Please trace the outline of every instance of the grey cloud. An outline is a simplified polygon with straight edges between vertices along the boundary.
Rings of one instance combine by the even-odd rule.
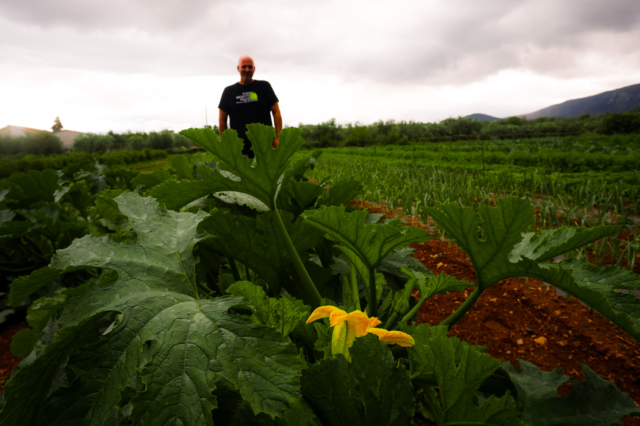
[[[211,9],[215,8],[216,3],[206,0],[190,0],[186,2],[174,0],[113,0],[108,2],[99,0],[62,0],[58,1],[40,0],[1,0],[0,5],[0,14],[12,20],[45,28],[60,26],[85,31],[100,31],[125,28],[134,28],[146,31],[167,31],[178,28],[183,28],[207,15]]]
[[[0,29],[2,39],[9,35],[13,41],[0,44],[0,52],[23,50],[31,53],[31,57],[50,64],[62,64],[123,73],[145,72],[173,75],[200,75],[232,72],[237,56],[247,53],[258,59],[258,70],[263,65],[298,70],[301,75],[319,73],[338,76],[345,80],[368,80],[381,83],[404,84],[458,85],[482,80],[502,70],[517,69],[558,76],[580,75],[586,53],[611,62],[640,63],[640,51],[627,48],[640,32],[640,3],[636,0],[550,0],[420,1],[391,7],[388,3],[365,1],[311,3],[287,0],[267,4],[254,0],[235,2],[197,0],[186,3],[173,0],[115,0],[109,3],[83,0],[33,1],[0,0],[0,14],[14,29]],[[13,55],[13,61],[25,64],[24,55]]]

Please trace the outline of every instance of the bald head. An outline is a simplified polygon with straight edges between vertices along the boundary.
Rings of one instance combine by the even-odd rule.
[[[240,84],[245,85],[253,83],[253,75],[255,71],[254,61],[250,56],[246,55],[239,58],[237,69],[240,75]]]
[[[251,63],[253,66],[254,62],[253,59],[248,55],[243,55],[245,56],[241,56],[238,61],[238,66],[240,66],[245,62]]]

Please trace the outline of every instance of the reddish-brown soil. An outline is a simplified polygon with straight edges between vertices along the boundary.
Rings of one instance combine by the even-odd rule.
[[[450,331],[449,335],[458,337],[472,344],[488,347],[487,353],[501,361],[509,361],[517,365],[516,359],[522,359],[533,363],[546,372],[559,366],[564,374],[578,380],[583,381],[581,363],[586,364],[600,376],[613,382],[623,391],[629,393],[636,403],[640,405],[640,344],[602,316],[583,305],[576,299],[557,296],[554,288],[534,279],[512,278],[500,282],[485,291],[476,303]],[[415,257],[436,274],[442,272],[475,283],[475,272],[466,254],[453,243],[434,238],[427,243],[413,244]],[[454,312],[467,297],[468,291],[437,295],[429,299],[418,313],[418,323],[438,324]],[[367,207],[369,211],[385,213],[387,217],[396,216],[388,211],[367,203],[357,204],[359,208]],[[625,426],[640,426],[640,417],[623,419]],[[414,226],[425,227],[418,221],[410,218],[406,221]],[[570,385],[559,390],[565,395],[570,393]]]
[[[0,394],[4,392],[4,385],[11,375],[11,372],[17,368],[17,366],[21,359],[14,357],[10,350],[10,345],[14,336],[18,331],[28,327],[25,323],[16,324],[5,327],[0,335]]]

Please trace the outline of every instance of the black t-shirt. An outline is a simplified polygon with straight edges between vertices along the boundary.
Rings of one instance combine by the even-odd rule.
[[[218,108],[227,113],[230,118],[230,128],[236,130],[239,136],[246,141],[246,125],[252,123],[258,123],[273,126],[271,116],[271,108],[278,100],[269,82],[265,81],[254,80],[251,84],[243,85],[239,83],[226,87],[223,92]]]

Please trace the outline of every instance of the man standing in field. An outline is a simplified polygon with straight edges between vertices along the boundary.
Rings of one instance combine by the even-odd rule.
[[[251,144],[246,135],[246,125],[252,123],[261,123],[272,127],[271,114],[275,123],[276,136],[273,145],[275,149],[279,144],[279,134],[282,128],[282,119],[277,98],[270,84],[266,81],[254,80],[253,76],[255,69],[253,58],[243,55],[239,60],[237,68],[240,75],[240,81],[224,89],[219,105],[219,128],[220,136],[227,127],[227,117],[230,117],[230,128],[236,130],[239,136],[244,142],[243,154],[253,158],[254,154],[251,148]]]

